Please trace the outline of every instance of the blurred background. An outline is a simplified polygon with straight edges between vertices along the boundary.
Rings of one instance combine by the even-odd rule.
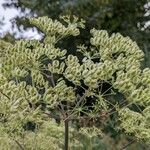
[[[68,39],[63,44],[66,48],[74,50],[76,44],[81,43],[86,43],[88,46],[90,36],[89,32],[91,28],[102,29],[107,30],[110,34],[114,32],[119,32],[125,36],[130,36],[133,40],[137,42],[139,46],[145,53],[145,60],[143,63],[143,67],[150,67],[150,0],[0,0],[0,37],[7,41],[12,42],[16,39],[24,38],[33,39],[42,39],[43,35],[34,27],[29,24],[27,18],[41,16],[48,16],[54,19],[58,19],[60,15],[70,14],[71,15],[75,15],[86,20],[86,29],[81,31],[81,35],[79,37],[75,38],[72,37]],[[122,135],[118,137],[114,128],[113,121],[108,130],[109,137],[107,137],[101,141],[101,149],[105,149],[105,147],[110,147],[107,149],[112,149],[113,145],[125,143],[128,137],[124,138],[124,136]],[[126,149],[144,150],[148,150],[147,146],[142,143],[137,143]]]

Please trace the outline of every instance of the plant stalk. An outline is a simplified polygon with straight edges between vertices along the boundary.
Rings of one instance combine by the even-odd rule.
[[[65,122],[65,144],[64,142],[65,146],[65,150],[68,150],[69,148],[69,120],[67,119],[66,118],[64,124]]]

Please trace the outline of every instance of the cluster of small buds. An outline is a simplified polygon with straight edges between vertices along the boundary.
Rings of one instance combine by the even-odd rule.
[[[60,63],[58,60],[54,60],[51,64],[49,62],[48,66],[48,70],[52,73],[63,74],[65,66],[65,63],[63,62]]]
[[[140,123],[143,123],[144,119],[144,118],[140,113],[132,111],[128,108],[124,108],[120,110],[118,111],[120,112],[118,112],[121,117],[122,121],[123,119],[122,124],[123,128],[126,128],[124,129],[128,128],[128,133],[130,133],[134,132],[134,131]]]
[[[112,77],[112,76],[115,71],[115,66],[111,61],[107,61],[107,60],[102,63],[101,62],[99,63],[93,63],[92,60],[88,60],[83,63],[83,69],[84,67],[82,74],[84,81],[85,85],[86,85],[92,88],[98,88],[100,81],[105,80],[103,81],[107,81],[113,78]]]
[[[7,82],[7,78],[1,73],[0,72],[0,77],[1,81],[0,79],[0,85],[2,85]]]
[[[22,41],[17,41],[14,45],[7,47],[5,52],[5,56],[3,56],[2,61],[2,65],[1,72],[7,76],[8,78],[15,77],[24,77],[28,75],[28,71],[34,69],[39,69],[40,67],[40,58],[45,55],[46,56],[50,59],[52,60],[57,58],[58,57],[63,59],[66,53],[66,50],[60,50],[59,48],[55,48],[54,46],[50,44],[46,44],[40,43],[41,42],[35,40],[31,42],[31,41],[24,40],[26,41],[20,40]],[[37,75],[43,76],[38,73]],[[40,78],[42,77],[37,77]]]
[[[145,68],[142,73],[141,81],[143,85],[145,85],[150,88],[150,68]]]
[[[116,89],[123,94],[126,99],[127,103],[136,104],[144,109],[141,113],[135,112],[127,108],[118,108],[119,118],[121,122],[121,127],[128,133],[135,134],[136,138],[150,140],[149,114],[150,110],[149,108],[150,104],[150,69],[146,68],[142,72],[140,64],[143,59],[143,53],[139,48],[136,43],[132,41],[129,37],[123,37],[120,33],[112,34],[109,38],[109,34],[104,30],[100,30],[92,29],[91,31],[92,37],[90,41],[92,46],[88,48],[82,45],[78,47],[78,51],[82,52],[84,57],[82,61],[80,62],[77,56],[69,55],[67,57],[67,51],[57,47],[56,44],[60,39],[70,35],[76,36],[79,35],[79,28],[84,28],[84,21],[73,16],[71,22],[69,16],[60,18],[65,22],[65,25],[58,21],[45,17],[34,18],[29,20],[31,24],[35,25],[38,28],[46,35],[43,41],[33,40],[19,40],[12,44],[7,43],[0,41],[0,88],[1,92],[0,103],[0,108],[6,116],[8,115],[12,120],[15,113],[19,114],[7,127],[14,128],[15,121],[19,122],[19,121],[24,122],[28,120],[40,120],[39,114],[40,114],[38,109],[30,111],[28,102],[36,103],[42,100],[51,108],[55,108],[63,101],[67,102],[68,105],[74,103],[78,98],[76,88],[79,86],[83,88],[87,86],[89,90],[85,91],[85,97],[91,96],[99,100],[94,104],[104,109],[108,109],[109,106],[103,97],[96,97],[97,92],[101,82],[109,82],[115,90]],[[47,80],[49,74],[54,75],[56,74],[61,78],[57,79],[51,79],[57,84],[52,87],[49,80]],[[26,81],[25,77],[31,78],[32,83],[26,83],[21,81]],[[62,78],[71,82],[76,85],[69,86]]]
[[[44,86],[46,83],[45,79],[44,78],[44,77],[39,70],[32,70],[31,73],[32,80],[32,84],[35,85]]]
[[[135,90],[137,84],[138,85],[140,82],[140,70],[133,66],[131,66],[130,69],[129,68],[127,72],[122,71],[118,71],[117,74],[117,76],[115,82],[114,81],[113,86],[119,90],[121,92],[125,93],[129,93],[134,90]]]
[[[69,22],[70,19],[66,18],[66,16],[62,16],[61,19],[62,19],[69,25],[66,27],[60,22],[56,20],[54,20],[54,21],[46,16],[46,17],[31,18],[30,21],[31,24],[36,26],[37,27],[44,33],[49,36],[54,36],[52,35],[58,34],[62,36],[66,36],[71,35],[76,36],[80,34],[80,32],[78,28],[79,27],[84,28],[84,22],[83,20],[79,21],[75,16],[72,22]]]
[[[67,15],[64,16],[60,16],[60,19],[67,23],[68,25],[73,24],[77,26],[75,27],[85,28],[85,20],[81,19],[83,18],[80,19],[77,17],[73,15],[71,19],[71,16]]]
[[[150,117],[150,106],[147,106],[143,111],[143,113],[147,120],[146,119],[147,124],[150,125],[149,121]],[[148,126],[148,127],[149,127],[149,126]]]
[[[28,75],[28,71],[24,70],[26,69],[21,69],[16,67],[16,68],[13,69],[11,73],[13,77],[18,77],[18,78],[27,76]]]
[[[150,88],[145,88],[141,86],[140,88],[136,89],[133,91],[131,93],[129,97],[130,100],[134,103],[138,104],[142,106],[149,106],[150,104]]]
[[[41,44],[40,46],[36,47],[37,48],[32,51],[32,56],[33,54],[38,56],[40,57],[36,57],[36,61],[37,60],[43,55],[45,55],[51,60],[53,60],[57,58],[58,57],[63,58],[65,55],[67,51],[66,50],[62,50],[58,48],[55,48],[54,45],[50,44],[43,44],[45,45]]]
[[[41,100],[41,96],[38,92],[37,88],[29,85],[27,85],[26,88],[25,93],[24,91],[25,98],[31,102],[32,104],[36,104],[37,103]]]
[[[4,74],[9,78],[16,76],[17,73],[20,73],[17,75],[23,77],[28,74],[26,71],[26,69],[30,68],[35,65],[33,65],[35,61],[34,57],[32,57],[36,55],[35,54],[31,52],[32,51],[28,48],[27,47],[27,41],[26,41],[20,40],[22,41],[18,41],[13,45],[9,46],[5,49],[6,51],[5,56],[2,57],[3,62],[2,63],[2,70],[3,74]]]
[[[125,128],[126,133],[130,134],[134,134],[135,135],[137,139],[141,139],[148,143],[150,142],[150,135],[149,120],[148,122],[146,116],[144,116],[141,114],[137,112],[135,112],[127,108],[124,108],[118,111],[118,112],[120,116],[121,125],[120,125],[124,130]]]
[[[100,56],[102,60],[109,59],[117,59],[115,58],[114,58],[116,54],[118,55],[120,53],[125,53],[125,57],[132,57],[138,61],[143,60],[144,53],[143,55],[143,53],[139,48],[136,43],[132,41],[129,37],[124,37],[120,34],[119,33],[115,34],[111,34],[113,35],[110,37],[109,36],[107,32],[108,31],[103,30],[99,30],[93,29],[92,28],[91,33],[93,36],[91,39],[91,44],[99,48],[99,50]]]
[[[3,113],[5,118],[12,116],[10,115],[14,115],[12,114],[16,112],[22,111],[27,108],[28,103],[27,105],[27,101],[25,101],[25,97],[24,96],[26,95],[24,95],[26,83],[24,82],[22,82],[17,85],[16,84],[14,81],[10,81],[9,83],[8,81],[3,84],[0,84],[0,97],[1,95],[0,107],[1,113]]]
[[[77,57],[72,55],[69,55],[65,61],[67,68],[65,70],[63,75],[70,81],[72,81],[74,84],[79,85],[80,85],[80,81],[82,78],[81,74],[82,70],[82,67],[79,63],[79,61]]]
[[[8,82],[5,82],[5,84],[1,84],[0,87],[1,92],[5,94],[2,94],[2,97],[5,99],[9,100],[10,99],[14,99],[14,100],[16,99],[12,97],[16,96],[13,94],[17,92],[18,95],[23,93],[22,92],[22,91],[25,87],[25,82],[22,82],[17,85],[16,84],[14,81],[9,81],[11,82],[6,81]]]
[[[50,17],[49,19],[46,15],[45,17],[32,18],[29,20],[31,24],[36,26],[38,28],[44,33],[47,35],[51,34],[54,35],[56,33],[62,34],[63,36],[65,29],[66,29],[64,25],[63,25],[58,21],[55,20],[54,22]]]
[[[149,68],[147,68],[142,71],[141,72],[141,68],[140,63],[143,59],[144,54],[143,53],[139,48],[136,43],[132,41],[129,37],[124,37],[118,33],[117,34],[113,34],[109,37],[108,33],[104,30],[99,31],[94,29],[90,31],[93,36],[91,39],[91,44],[99,49],[99,58],[105,62],[105,60],[108,60],[112,62],[115,66],[114,73],[116,73],[116,75],[113,81],[111,81],[112,85],[116,89],[126,97],[128,102],[131,103],[147,108],[150,106],[150,91],[149,85],[150,83],[150,78],[149,74],[150,74]],[[135,134],[135,136],[139,139],[145,139],[146,141],[150,141],[150,128],[147,126],[149,123],[148,119],[140,114],[142,113],[137,113],[127,108],[128,109],[121,109],[119,112],[121,123],[121,127],[128,133]]]
[[[63,81],[58,82],[55,87],[48,87],[45,92],[43,98],[44,102],[45,100],[49,105],[50,103],[50,107],[52,107],[52,108],[58,105],[61,101],[74,102],[76,98],[75,96],[75,92],[73,88],[74,87],[68,87],[65,82],[66,81],[61,80]]]

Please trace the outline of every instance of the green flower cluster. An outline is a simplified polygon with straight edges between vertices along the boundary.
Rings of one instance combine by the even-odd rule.
[[[64,76],[70,81],[71,81],[75,84],[79,85],[81,84],[80,81],[82,78],[81,74],[82,68],[82,67],[79,63],[79,61],[77,57],[72,55],[69,55],[66,60],[65,63],[66,61],[66,65],[67,67],[64,72]]]
[[[119,111],[119,115],[122,117],[120,119],[121,123],[121,127],[126,130],[124,131],[129,134],[134,134],[139,140],[141,139],[148,143],[150,142],[150,128],[149,119],[150,109],[147,109],[143,110],[143,115],[137,112],[131,111],[130,109],[126,108],[123,109]]]
[[[92,107],[99,113],[113,109],[110,101],[104,98],[104,95],[100,89],[103,82],[111,84],[111,88],[118,90],[118,92],[124,95],[125,101],[127,104],[126,108],[121,108],[117,102],[113,105],[118,107],[116,109],[119,114],[119,119],[121,122],[121,127],[128,133],[134,134],[139,139],[150,141],[150,128],[149,124],[150,110],[150,69],[146,68],[142,72],[140,64],[143,59],[144,54],[139,48],[136,43],[132,41],[129,37],[124,37],[118,33],[109,36],[107,32],[108,31],[92,29],[91,32],[92,36],[90,40],[92,47],[78,46],[78,51],[82,53],[84,57],[80,62],[78,57],[73,55],[68,55],[67,50],[58,47],[57,42],[69,35],[75,36],[79,35],[79,28],[84,28],[84,21],[79,19],[74,16],[71,19],[68,15],[60,18],[63,20],[64,24],[59,21],[45,17],[33,18],[29,20],[32,25],[34,25],[42,31],[46,35],[42,41],[36,40],[19,40],[12,44],[0,41],[0,113],[2,114],[0,128],[7,129],[6,133],[23,132],[23,125],[29,121],[35,122],[37,126],[42,127],[43,122],[48,122],[49,118],[44,115],[51,110],[58,111],[61,107],[67,109],[67,113],[76,114],[75,112],[80,105],[85,103],[87,97],[91,97],[96,99],[96,103]],[[140,112],[136,112],[127,107],[133,104],[140,108]],[[78,88],[82,88],[84,90],[83,95],[78,93]],[[39,140],[43,136],[40,131]],[[43,108],[41,103],[45,103],[45,108]],[[48,137],[54,136],[51,133]],[[56,129],[59,126],[55,125]],[[69,106],[62,106],[66,104]]]
[[[70,16],[61,16],[60,19],[62,19],[66,24],[67,22],[67,27],[60,22],[56,20],[53,21],[50,17],[49,19],[46,15],[46,17],[42,17],[34,18],[30,19],[30,23],[33,25],[34,25],[41,30],[44,34],[52,36],[54,35],[58,36],[59,35],[64,37],[65,36],[71,35],[76,36],[80,34],[80,32],[78,28],[79,27],[84,28],[84,20],[79,21],[79,19],[77,17],[73,16],[73,20],[71,22],[70,20]]]
[[[63,81],[58,82],[58,83],[55,87],[51,88],[53,87],[50,87],[47,89],[46,90],[43,97],[44,101],[46,101],[49,105],[50,103],[50,107],[52,107],[52,108],[58,105],[59,104],[61,103],[59,102],[65,101],[70,102],[74,102],[76,99],[75,93],[73,87],[70,86],[69,88],[65,83],[65,81],[61,80]]]

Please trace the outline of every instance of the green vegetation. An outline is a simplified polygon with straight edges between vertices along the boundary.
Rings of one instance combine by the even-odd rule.
[[[66,140],[64,145],[64,137],[67,137],[66,133],[68,129],[66,126],[69,122],[69,149],[107,149],[107,143],[111,138],[109,127],[122,139],[122,136],[129,135],[128,137],[134,141],[142,141],[148,144],[150,143],[150,89],[150,68],[141,69],[141,65],[144,55],[136,43],[132,41],[129,37],[125,37],[118,33],[109,35],[106,30],[102,30],[90,29],[91,38],[89,43],[80,43],[74,52],[78,54],[72,54],[69,49],[65,49],[63,44],[69,42],[68,37],[75,38],[80,34],[80,29],[85,28],[85,21],[74,16],[61,16],[60,21],[51,19],[47,17],[42,17],[29,19],[29,23],[37,27],[40,31],[44,33],[44,37],[41,41],[37,40],[17,40],[13,43],[6,42],[1,39],[0,43],[0,111],[1,115],[0,120],[0,129],[1,133],[0,142],[1,149],[18,149],[27,150],[33,149],[50,150],[66,149]],[[115,145],[115,149],[121,149],[124,145],[119,145]],[[105,84],[108,87],[105,89]]]
[[[23,8],[21,9],[27,8],[31,9],[32,12],[37,14],[37,16],[47,16],[53,19],[58,19],[58,15],[75,15],[79,17],[79,18],[83,18],[86,22],[86,29],[82,31],[79,37],[74,38],[70,38],[62,45],[66,45],[67,49],[71,48],[73,54],[75,48],[73,46],[80,43],[84,43],[89,44],[89,39],[90,37],[89,32],[91,28],[95,28],[101,30],[107,30],[110,34],[119,32],[124,36],[129,36],[133,40],[137,42],[140,48],[144,51],[145,55],[145,60],[143,64],[147,67],[150,67],[150,63],[149,59],[150,55],[149,48],[150,50],[150,27],[145,27],[145,23],[149,21],[150,17],[149,13],[150,7],[148,4],[150,0],[138,0],[140,1],[134,0],[31,0],[18,0],[18,2],[10,3],[6,2],[7,6],[18,8]],[[26,21],[22,21],[22,18],[16,18],[18,26],[18,28],[20,24],[24,24],[24,27],[29,27],[29,23]]]

